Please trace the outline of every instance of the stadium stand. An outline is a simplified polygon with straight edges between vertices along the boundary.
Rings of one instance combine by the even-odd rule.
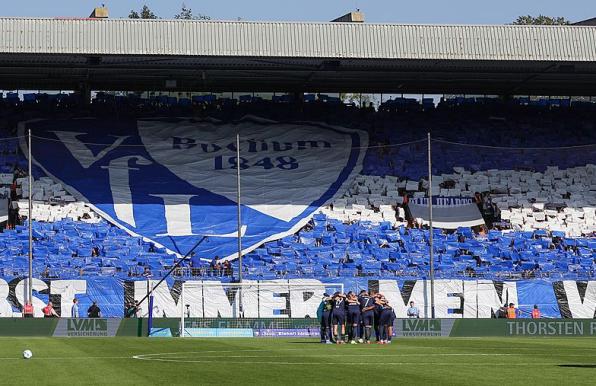
[[[378,108],[346,106],[333,96],[306,94],[302,105],[293,104],[287,95],[274,97],[271,101],[244,95],[234,99],[203,95],[180,98],[162,95],[145,98],[98,93],[90,109],[99,116],[115,112],[130,117],[194,115],[234,119],[250,114],[276,119],[316,120],[368,131],[371,140],[361,174],[343,196],[314,216],[310,223],[295,235],[267,243],[245,256],[243,270],[246,279],[342,277],[385,277],[418,278],[427,276],[429,231],[409,218],[404,199],[426,196],[426,131],[433,135],[433,191],[443,197],[473,197],[490,229],[478,228],[434,229],[435,263],[437,278],[462,278],[467,277],[524,279],[537,277],[583,279],[594,277],[596,250],[596,154],[595,103],[562,100],[530,100],[523,98],[508,101],[486,98],[447,98],[435,106],[430,101],[399,98],[387,101]],[[24,171],[27,159],[20,153],[13,126],[22,119],[56,114],[83,115],[70,95],[25,94],[22,102],[16,94],[7,94],[0,103],[4,125],[0,146],[1,194],[10,199],[9,221],[0,238],[0,268],[5,276],[24,276],[27,264],[27,222],[24,217],[29,191],[33,193],[34,272],[44,278],[71,278],[92,276],[161,277],[176,260],[164,250],[107,223],[82,202],[77,202],[63,187],[34,168],[35,183],[30,189]],[[237,262],[221,264],[212,260],[214,256],[196,256],[173,274],[180,277],[218,277],[231,281],[239,269]]]
[[[462,168],[451,174],[444,174],[433,177],[433,191],[444,197],[472,197],[478,192],[482,194],[483,211],[502,227],[526,231],[541,229],[564,232],[568,236],[590,235],[596,227],[595,218],[596,194],[596,165],[590,165],[560,171],[557,167],[548,167],[545,173],[509,170],[496,170],[472,173]],[[357,220],[366,220],[374,222],[388,221],[394,225],[404,225],[406,216],[403,208],[394,208],[395,202],[402,203],[404,194],[423,197],[426,193],[427,181],[398,181],[397,177],[360,176],[343,199],[337,200],[324,212],[331,217],[346,221]],[[450,189],[442,188],[449,182]]]

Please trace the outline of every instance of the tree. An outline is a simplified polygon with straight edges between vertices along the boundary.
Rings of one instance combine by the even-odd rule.
[[[136,10],[131,10],[129,15],[128,18],[135,19],[158,19],[158,18],[150,9],[147,5],[144,5],[140,11],[140,12],[134,11]]]
[[[185,3],[182,3],[181,11],[173,17],[176,19],[181,20],[209,20],[212,19],[208,16],[201,14],[194,15],[191,9],[187,7]]]
[[[516,25],[567,25],[571,24],[570,21],[563,17],[552,17],[541,15],[534,17],[530,15],[520,16],[511,24]]]
[[[351,93],[340,93],[339,96],[340,100],[344,102],[345,103],[353,103],[358,105],[361,107],[368,106],[372,101],[371,95],[369,94]]]

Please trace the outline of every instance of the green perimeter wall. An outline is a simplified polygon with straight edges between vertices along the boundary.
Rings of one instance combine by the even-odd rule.
[[[449,337],[472,337],[503,336],[567,336],[590,337],[596,337],[596,319],[517,319],[513,320],[501,319],[462,319],[455,322]]]
[[[514,320],[502,319],[398,319],[395,323],[395,332],[398,337],[509,337],[521,336],[530,337],[534,336],[553,337],[596,337],[596,319],[518,319]],[[30,336],[147,336],[148,326],[147,319],[67,319],[49,318],[45,319],[35,318],[0,318],[0,336],[11,336],[15,337]],[[185,326],[196,328],[237,328],[264,329],[318,329],[318,321],[311,319],[284,319],[280,318],[262,319],[227,319],[223,318],[203,319],[186,319]],[[153,322],[153,328],[161,329],[169,328],[174,336],[178,334],[180,318],[155,318]]]
[[[0,336],[19,337],[23,336],[42,337],[54,336],[60,323],[64,323],[68,324],[69,319],[49,318],[0,318]],[[89,336],[94,336],[93,333],[97,330],[92,322],[108,322],[115,325],[115,336],[147,336],[147,325],[146,320],[142,319],[78,319],[87,326],[81,326],[80,330],[90,330]],[[76,323],[69,323],[73,325]]]
[[[58,318],[46,318],[42,319],[34,318],[0,318],[0,336],[12,336],[16,337],[27,336],[52,336],[58,322]]]

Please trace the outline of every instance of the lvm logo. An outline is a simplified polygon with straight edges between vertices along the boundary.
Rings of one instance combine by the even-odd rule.
[[[441,320],[415,319],[403,319],[402,322],[402,332],[403,336],[441,336],[442,327],[441,324]]]
[[[108,336],[108,324],[106,319],[67,319],[67,336]]]

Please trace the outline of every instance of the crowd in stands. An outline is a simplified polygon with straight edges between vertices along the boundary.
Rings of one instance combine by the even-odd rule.
[[[524,98],[506,101],[490,98],[442,100],[439,105],[400,98],[388,100],[377,109],[343,105],[336,97],[306,95],[303,103],[294,103],[288,95],[269,101],[249,96],[222,100],[210,95],[187,98],[100,95],[87,107],[74,97],[28,94],[22,102],[15,93],[0,99],[0,194],[8,200],[8,219],[0,236],[0,277],[25,275],[27,256],[26,208],[28,195],[33,194],[34,268],[37,275],[48,278],[82,277],[95,275],[129,277],[160,277],[176,262],[173,256],[108,224],[83,203],[78,202],[59,185],[34,168],[35,183],[30,189],[26,175],[26,159],[20,151],[15,129],[17,122],[36,117],[116,116],[121,118],[177,115],[234,119],[250,114],[278,120],[320,121],[368,131],[369,147],[361,174],[346,193],[316,215],[306,227],[294,235],[266,243],[244,257],[243,273],[247,279],[342,277],[363,276],[417,278],[428,275],[429,229],[414,226],[408,218],[404,197],[425,197],[428,186],[426,132],[432,133],[433,174],[432,189],[438,195],[452,197],[475,197],[489,228],[462,228],[451,231],[434,230],[435,265],[438,277],[526,278],[546,277],[579,279],[594,277],[596,250],[596,119],[596,104],[563,100],[533,102]],[[206,262],[195,266],[183,265],[174,272],[174,276],[217,277],[232,281],[239,271],[237,262],[226,262],[205,255]]]
[[[377,224],[367,222],[343,223],[320,214],[315,216],[310,226],[293,236],[268,243],[245,256],[243,270],[246,279],[306,278],[319,277],[381,277],[418,278],[428,276],[429,230],[412,228],[401,225],[396,229],[388,222]],[[451,232],[435,230],[434,237],[435,267],[438,278],[463,278],[467,277],[513,279],[540,277],[560,279],[579,279],[593,277],[595,268],[596,239],[592,238],[566,238],[562,232],[539,230],[532,232],[504,232],[492,230],[485,235],[475,233],[468,227]],[[43,278],[69,278],[90,276],[145,277],[160,277],[175,263],[175,258],[167,253],[104,222],[86,223],[69,220],[62,220],[51,223],[34,222],[34,272]],[[0,235],[0,273],[6,276],[26,275],[28,243],[26,226],[18,226],[13,230],[5,230]],[[237,262],[220,262],[215,259],[200,266],[190,267],[186,265],[174,272],[174,276],[216,277],[228,280],[238,272]]]
[[[248,274],[267,278],[304,276],[350,277],[355,276],[418,278],[428,276],[429,264],[429,229],[408,228],[405,224],[396,227],[387,221],[377,224],[365,221],[348,224],[319,214],[314,216],[312,228],[303,230],[296,235],[269,243],[247,255],[244,260]],[[462,228],[450,232],[434,229],[434,253],[436,276],[443,278],[463,278],[467,277],[520,279],[533,277],[574,278],[593,277],[595,268],[596,244],[595,238],[566,238],[563,232],[539,230],[531,232],[506,232],[491,230],[484,235],[469,228]]]
[[[560,170],[556,167],[548,167],[545,173],[509,170],[494,170],[472,173],[462,168],[455,168],[454,173],[432,176],[432,191],[443,197],[473,197],[488,224],[494,228],[522,231],[542,230],[563,232],[569,237],[592,236],[596,229],[596,165],[591,165],[564,170]],[[400,205],[406,197],[425,197],[428,184],[426,180],[415,181],[389,176],[382,177],[361,175],[354,182],[345,195],[323,210],[328,216],[344,221],[364,220],[378,223],[384,221],[397,225],[407,225],[405,210]]]

